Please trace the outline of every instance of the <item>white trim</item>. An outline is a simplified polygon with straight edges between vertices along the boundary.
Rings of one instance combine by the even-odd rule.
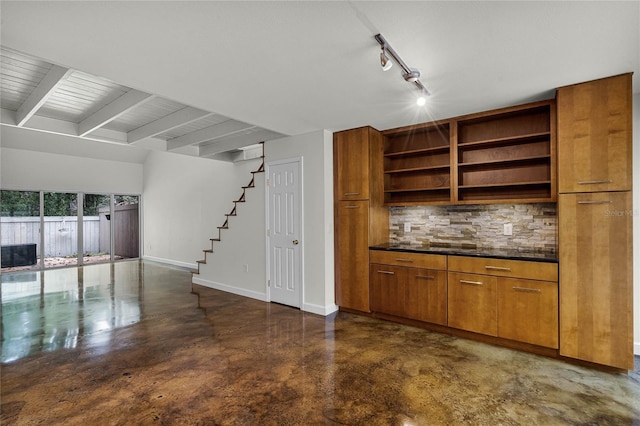
[[[177,266],[194,270],[197,270],[197,263],[190,263],[179,261],[168,259],[155,257],[153,256],[144,255],[141,259],[145,260]]]
[[[634,354],[640,356],[640,342],[635,342],[634,345]]]
[[[266,294],[261,293],[228,285],[207,280],[200,278],[197,276],[193,276],[192,281],[195,284],[201,285],[210,288],[246,297],[259,300],[267,303]]]
[[[266,277],[265,281],[266,291],[265,290],[266,297],[265,301],[271,302],[269,285],[270,275],[270,255],[269,214],[270,185],[266,185],[270,178],[270,167],[283,164],[298,163],[299,183],[300,229],[300,239],[302,242],[300,246],[300,294],[298,303],[299,308],[303,310],[304,303],[305,283],[304,267],[305,263],[304,250],[305,245],[304,224],[304,219],[305,215],[304,208],[304,190],[303,167],[303,156],[295,157],[265,162],[265,224],[266,234],[265,243],[266,265]],[[318,305],[309,305],[312,306],[320,306]]]
[[[339,309],[338,305],[334,304],[324,306],[313,304],[305,303],[302,307],[303,311],[323,316],[327,316],[335,312]]]

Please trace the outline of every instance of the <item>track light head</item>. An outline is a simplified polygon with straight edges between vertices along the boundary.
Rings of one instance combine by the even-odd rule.
[[[402,75],[406,82],[414,82],[418,80],[420,76],[421,75],[419,70],[415,69],[411,69],[410,71]]]
[[[383,71],[386,71],[390,69],[393,65],[393,64],[390,59],[386,56],[384,45],[383,44],[382,49],[380,55],[380,60]]]

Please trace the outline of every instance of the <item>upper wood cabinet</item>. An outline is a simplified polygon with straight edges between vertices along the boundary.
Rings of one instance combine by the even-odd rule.
[[[386,137],[384,152],[384,202],[388,205],[402,205],[419,203],[440,204],[450,204],[453,199],[452,193],[453,183],[451,176],[451,146],[449,122],[442,123],[430,123],[390,130],[384,133]]]
[[[439,122],[426,123],[385,131],[384,166],[384,201],[386,205],[491,203],[520,202],[548,202],[556,200],[556,155],[555,100],[549,100],[459,117]]]
[[[505,202],[547,202],[556,200],[555,102],[550,100],[457,118],[456,157],[456,201],[460,203]]]
[[[558,155],[559,192],[564,193],[631,190],[632,186],[631,174],[632,166],[632,73],[564,87],[557,89]]]
[[[371,199],[375,202],[382,198],[382,134],[369,126],[355,129],[334,133],[334,166],[336,175],[335,180],[335,200],[364,200]]]

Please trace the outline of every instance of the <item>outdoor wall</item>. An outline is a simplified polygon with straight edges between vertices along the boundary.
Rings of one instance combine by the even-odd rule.
[[[304,270],[303,281],[303,310],[325,315],[329,314],[337,310],[334,298],[333,186],[333,143],[332,134],[327,131],[318,131],[310,133],[281,139],[266,143],[266,154],[267,162],[302,157],[303,179],[303,245],[304,255],[303,266]]]
[[[143,169],[142,164],[96,159],[2,147],[0,174],[0,185],[2,189],[13,190],[38,190],[68,192],[134,194],[142,194],[142,185]]]
[[[225,218],[225,213],[229,213],[233,206],[232,201],[240,196],[242,186],[247,184],[251,177],[250,171],[259,165],[258,159],[235,164],[163,152],[154,151],[149,153],[144,165],[143,214],[143,258],[195,269],[196,261],[203,258],[202,250],[210,246],[209,239],[217,235],[217,226],[221,226]]]

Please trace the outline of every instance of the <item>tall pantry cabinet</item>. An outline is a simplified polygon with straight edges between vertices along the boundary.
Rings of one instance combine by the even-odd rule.
[[[560,355],[623,369],[633,369],[633,340],[632,185],[632,86],[631,73],[564,87],[557,89],[558,169],[558,188],[560,291]]]
[[[383,134],[369,126],[340,132],[334,133],[334,207],[335,229],[335,276],[336,304],[342,308],[370,313],[369,292],[369,246],[388,242],[389,232],[389,223],[388,208],[383,207]]]

